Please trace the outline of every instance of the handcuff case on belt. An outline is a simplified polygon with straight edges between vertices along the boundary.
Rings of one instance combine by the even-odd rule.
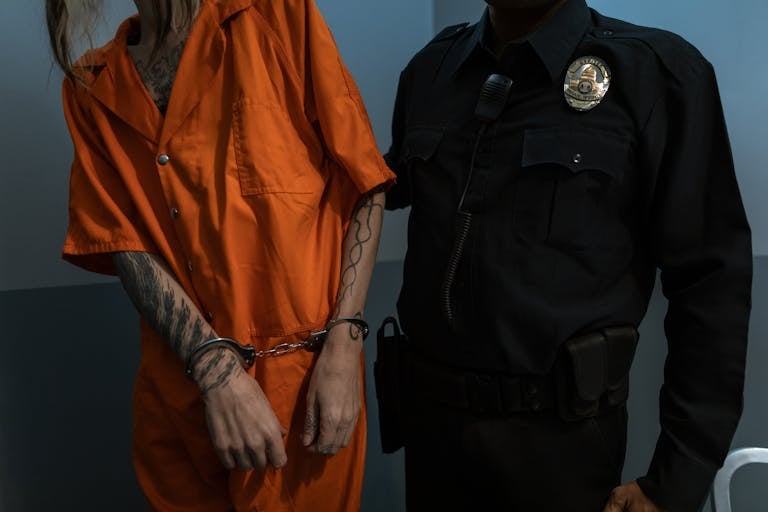
[[[629,389],[629,374],[638,341],[638,331],[633,327],[613,327],[568,340],[565,344],[558,363],[560,367],[557,373],[557,399],[559,415],[565,420],[574,421],[598,415],[601,409],[622,405],[627,401]]]

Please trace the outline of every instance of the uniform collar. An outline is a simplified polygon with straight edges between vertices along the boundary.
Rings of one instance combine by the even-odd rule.
[[[552,81],[558,80],[590,25],[591,21],[590,11],[585,0],[570,0],[534,32],[512,42],[512,45],[528,44],[534,51],[546,69]],[[489,10],[486,8],[481,20],[471,28],[468,36],[457,43],[459,53],[449,65],[454,68],[450,72],[455,73],[460,69],[480,51],[490,52],[486,43],[492,36]]]

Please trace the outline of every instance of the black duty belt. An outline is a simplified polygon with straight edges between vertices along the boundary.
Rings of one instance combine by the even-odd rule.
[[[515,377],[497,373],[484,373],[460,370],[412,358],[407,365],[410,388],[415,395],[448,406],[468,410],[480,414],[493,414],[502,415],[526,412],[535,412],[555,408],[555,388],[554,379],[549,376],[531,376]]]

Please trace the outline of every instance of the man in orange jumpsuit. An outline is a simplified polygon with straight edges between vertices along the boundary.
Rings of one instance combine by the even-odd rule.
[[[64,108],[76,152],[71,172],[70,221],[63,252],[66,260],[92,271],[117,274],[141,315],[141,361],[134,394],[134,464],[141,485],[154,511],[359,510],[366,436],[361,353],[363,332],[362,312],[380,233],[384,189],[394,177],[380,157],[360,95],[340,58],[329,29],[312,0],[272,0],[136,1],[140,15],[123,22],[113,40],[67,68],[65,40],[68,2],[48,0],[47,11],[55,55],[69,76],[64,80]],[[320,352],[311,352],[302,343],[324,327],[329,332]]]

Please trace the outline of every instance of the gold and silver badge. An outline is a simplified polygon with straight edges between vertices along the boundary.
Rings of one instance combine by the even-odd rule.
[[[588,111],[594,108],[602,101],[609,89],[611,78],[611,72],[606,62],[595,56],[586,56],[577,59],[570,65],[567,71],[564,86],[564,95],[569,106],[579,111]]]

